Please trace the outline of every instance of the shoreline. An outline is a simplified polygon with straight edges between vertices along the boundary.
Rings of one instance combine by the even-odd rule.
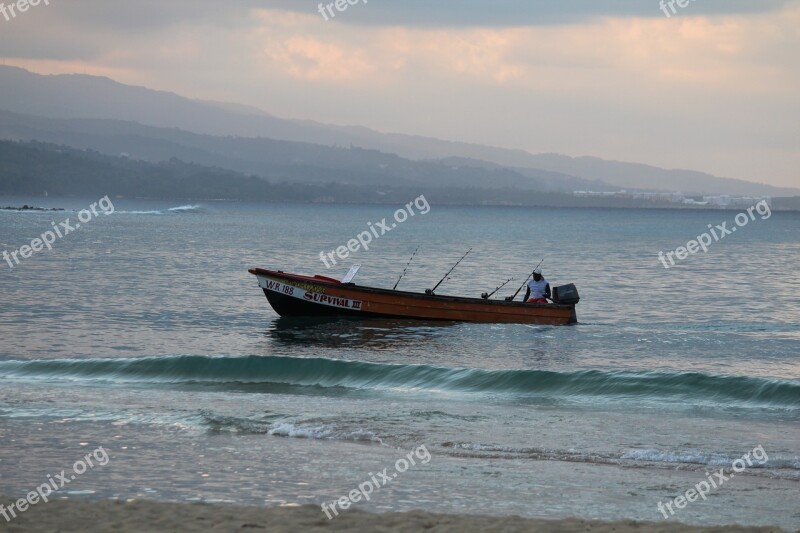
[[[43,212],[60,211],[64,211],[64,208],[50,208],[38,207],[26,204],[22,206],[6,206],[0,207],[0,210],[5,211],[30,211]]]
[[[292,532],[297,531],[353,530],[374,531],[441,531],[465,533],[491,530],[508,532],[525,531],[550,532],[612,532],[620,533],[643,532],[665,533],[674,532],[783,532],[782,528],[767,526],[741,526],[735,525],[693,526],[671,521],[651,522],[628,520],[610,521],[586,520],[577,518],[555,519],[524,518],[516,516],[495,516],[433,513],[424,511],[394,512],[375,514],[359,510],[346,511],[329,521],[318,506],[266,507],[225,505],[198,503],[179,503],[138,500],[127,502],[113,500],[61,499],[35,505],[8,522],[0,516],[0,522],[5,530],[12,532],[45,531],[105,532],[113,530],[119,533],[141,531],[233,531],[245,529]],[[0,496],[0,502],[12,503],[10,497]]]
[[[575,197],[565,193],[542,192],[546,195],[560,194],[565,197],[558,201],[526,201],[478,198],[469,199],[447,198],[441,189],[421,189],[423,194],[434,195],[436,205],[451,207],[491,208],[554,209],[581,209],[667,211],[685,212],[689,211],[730,212],[740,212],[749,206],[745,205],[710,205],[686,204],[666,202],[648,202],[631,199],[599,200],[582,197]],[[199,197],[184,195],[138,196],[114,195],[114,200],[145,202],[233,203],[265,205],[310,206],[392,206],[404,203],[405,193],[416,194],[410,189],[405,189],[390,197],[381,199],[371,197],[352,200],[341,198],[322,198],[310,196],[306,198],[298,199],[291,198],[259,199],[215,197]],[[0,198],[34,198],[39,201],[52,199],[65,200],[94,198],[91,194],[65,195],[50,195],[18,193],[0,193]],[[800,212],[800,196],[782,197],[771,197],[772,202],[770,208],[773,212]],[[12,206],[4,209],[11,211],[63,211],[63,208],[44,208],[22,209]],[[513,189],[521,194],[529,191]]]

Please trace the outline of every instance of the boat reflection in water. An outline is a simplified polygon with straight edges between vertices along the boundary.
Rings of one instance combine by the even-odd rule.
[[[441,335],[441,328],[457,326],[460,322],[450,321],[433,321],[402,319],[358,319],[332,316],[330,317],[279,317],[272,322],[270,328],[264,333],[268,338],[291,353],[303,348],[327,348],[339,350],[358,350],[367,349],[373,351],[392,351],[404,346],[413,346],[418,347],[423,343],[436,343]]]

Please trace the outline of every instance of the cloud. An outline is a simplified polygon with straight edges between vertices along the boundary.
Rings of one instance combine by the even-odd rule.
[[[310,81],[349,82],[362,79],[377,69],[376,65],[367,60],[365,50],[352,50],[345,47],[327,43],[311,37],[293,37],[281,43],[265,49],[265,54],[273,61],[283,66],[286,72],[293,77]]]
[[[625,2],[593,2],[587,14],[572,13],[578,2],[464,2],[451,10],[452,28],[435,24],[439,2],[412,24],[350,23],[355,16],[384,17],[392,10],[415,16],[423,12],[422,2],[377,0],[352,6],[334,21],[325,22],[311,3],[254,2],[233,0],[229,3],[175,0],[167,3],[147,1],[123,8],[94,11],[78,0],[27,14],[0,29],[0,52],[8,62],[43,73],[78,72],[106,75],[125,83],[172,91],[195,98],[237,102],[259,107],[279,116],[301,118],[517,148],[640,161],[670,167],[695,168],[735,177],[765,179],[763,168],[785,181],[796,180],[799,73],[795,66],[800,24],[800,3],[786,4],[780,12],[744,13],[744,3],[724,2],[731,14],[700,15],[697,8],[712,9],[714,0],[698,0],[669,20],[658,9],[658,0],[636,0],[657,12],[638,17]],[[576,20],[560,24],[531,21],[524,7]],[[751,2],[760,9],[773,8],[781,2]],[[769,167],[764,167],[763,154],[770,154]]]
[[[536,26],[580,23],[601,18],[618,18],[639,17],[666,18],[659,7],[659,0],[491,0],[379,0],[359,1],[337,16],[333,21],[347,24],[418,27],[445,27],[449,28],[469,26],[487,27],[492,26]],[[768,12],[778,10],[791,0],[692,0],[690,5],[684,9],[688,15],[725,15]],[[317,13],[319,4],[327,5],[335,0],[274,0],[268,4],[269,9],[281,9],[304,13]]]

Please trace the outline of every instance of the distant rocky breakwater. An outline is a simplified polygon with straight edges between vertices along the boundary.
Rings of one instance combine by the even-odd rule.
[[[12,206],[0,207],[0,210],[30,211],[64,211],[64,208],[47,208],[25,205],[21,206]]]

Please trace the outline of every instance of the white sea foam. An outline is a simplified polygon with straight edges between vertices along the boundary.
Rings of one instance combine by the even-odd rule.
[[[202,210],[202,207],[199,205],[187,205],[180,206],[167,209],[170,212],[174,212],[178,213],[183,212],[197,212]]]
[[[655,462],[697,464],[712,466],[725,466],[730,465],[732,461],[740,456],[730,456],[718,453],[708,453],[696,451],[668,452],[652,449],[643,449],[641,450],[632,450],[622,454],[621,459]]]
[[[477,443],[454,443],[451,448],[473,451],[492,452],[521,453],[523,453],[523,450],[510,447],[502,446],[488,445]]]
[[[195,213],[201,212],[204,208],[200,205],[194,205],[189,204],[170,208],[164,210],[134,210],[130,211],[120,210],[116,211],[117,214],[140,215],[163,215],[172,214]]]
[[[373,432],[360,429],[351,431],[340,431],[331,426],[319,425],[319,426],[296,424],[285,422],[272,424],[268,432],[269,435],[282,436],[286,437],[331,440],[346,440],[361,441],[382,442]]]

